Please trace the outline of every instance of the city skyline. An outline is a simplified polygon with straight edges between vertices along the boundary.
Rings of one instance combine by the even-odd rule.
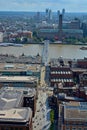
[[[64,7],[66,10],[66,12],[87,12],[87,5],[86,7],[87,3],[87,0],[82,0],[84,1],[80,0],[72,0],[74,1],[70,0],[50,0],[50,3],[49,0],[38,0],[40,1],[32,0],[11,0],[5,1],[7,0],[1,0],[0,3],[0,11],[36,11],[34,12],[39,11],[43,11],[47,8],[53,9],[51,10],[54,12],[58,10],[62,10]],[[39,7],[38,9],[38,5],[40,5]]]

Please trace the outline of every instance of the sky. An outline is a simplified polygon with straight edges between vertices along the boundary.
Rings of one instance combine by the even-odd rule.
[[[66,12],[87,12],[87,0],[0,0],[0,11],[37,11],[35,12],[40,11],[45,11],[46,8],[48,8],[52,10],[54,12],[58,10],[63,10],[61,9],[65,8]]]

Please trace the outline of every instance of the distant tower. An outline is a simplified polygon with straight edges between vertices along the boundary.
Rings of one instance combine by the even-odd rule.
[[[38,23],[40,20],[40,12],[37,12],[36,18]]]
[[[57,15],[59,19],[60,12],[58,9],[57,14]]]
[[[48,21],[49,15],[49,9],[46,9],[46,14],[45,18],[46,16],[46,21]]]
[[[61,14],[59,14],[59,29],[58,36],[60,41],[62,41],[62,19],[63,15]]]
[[[65,10],[66,9],[62,9],[62,14],[64,18]]]
[[[52,10],[50,8],[49,13],[49,23],[51,19],[52,21]]]
[[[57,13],[57,17],[58,23],[59,26],[59,19],[60,11],[58,9]]]
[[[43,40],[44,46],[43,46],[42,59],[42,64],[43,62],[46,66],[48,63],[48,53],[49,49],[48,51],[49,47],[49,40],[45,40],[44,42]]]

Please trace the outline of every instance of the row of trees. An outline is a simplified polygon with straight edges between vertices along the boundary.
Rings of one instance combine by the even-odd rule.
[[[74,44],[81,43],[87,43],[87,37],[86,37],[79,39],[72,37],[68,38],[63,39],[63,42],[68,43]]]

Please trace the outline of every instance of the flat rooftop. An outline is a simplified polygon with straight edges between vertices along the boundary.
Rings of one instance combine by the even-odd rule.
[[[87,122],[87,110],[83,111],[85,110],[72,109],[74,108],[70,109],[66,109],[65,112],[66,113],[64,117],[66,119],[64,120],[72,121],[70,120],[75,121],[83,121]]]
[[[0,90],[0,110],[6,110],[14,108],[18,108],[22,106],[23,101],[23,97],[27,96],[31,97],[36,95],[36,93],[35,89],[31,89],[26,87],[27,88],[22,87],[24,88],[18,87],[2,87]]]
[[[0,76],[0,82],[33,82],[31,83],[36,82],[37,82],[37,78],[33,76],[34,77],[30,76]]]
[[[9,72],[8,71],[14,72],[15,70],[15,72],[26,71],[39,72],[41,67],[39,64],[26,64],[12,63],[0,63],[0,72],[5,71]]]
[[[7,109],[11,109],[11,108],[20,106],[20,101],[24,100],[23,99],[23,93],[19,91],[16,91],[12,90],[14,91],[9,90],[7,91],[0,91],[0,110]]]
[[[87,69],[81,68],[72,68],[70,69],[74,72],[86,72],[87,70]]]
[[[5,110],[0,110],[0,122],[4,122],[2,121],[9,122],[25,122],[25,124],[28,120],[29,122],[29,118],[30,120],[32,116],[32,112],[30,108],[11,108],[13,109]]]
[[[64,106],[64,119],[67,121],[82,121],[87,122],[87,102],[68,102],[70,103],[66,103],[68,104]]]
[[[36,95],[36,89],[35,88],[29,88],[29,87],[3,87],[0,89],[0,94],[2,94],[0,97],[2,97],[3,93],[5,93],[6,96],[6,93],[9,94],[10,91],[10,95],[12,95],[11,99],[13,96],[15,97],[14,95],[15,93],[22,93],[25,96],[26,94],[28,96]],[[14,94],[13,93],[14,93]],[[13,94],[13,95],[12,95]],[[17,97],[17,96],[16,97]]]

